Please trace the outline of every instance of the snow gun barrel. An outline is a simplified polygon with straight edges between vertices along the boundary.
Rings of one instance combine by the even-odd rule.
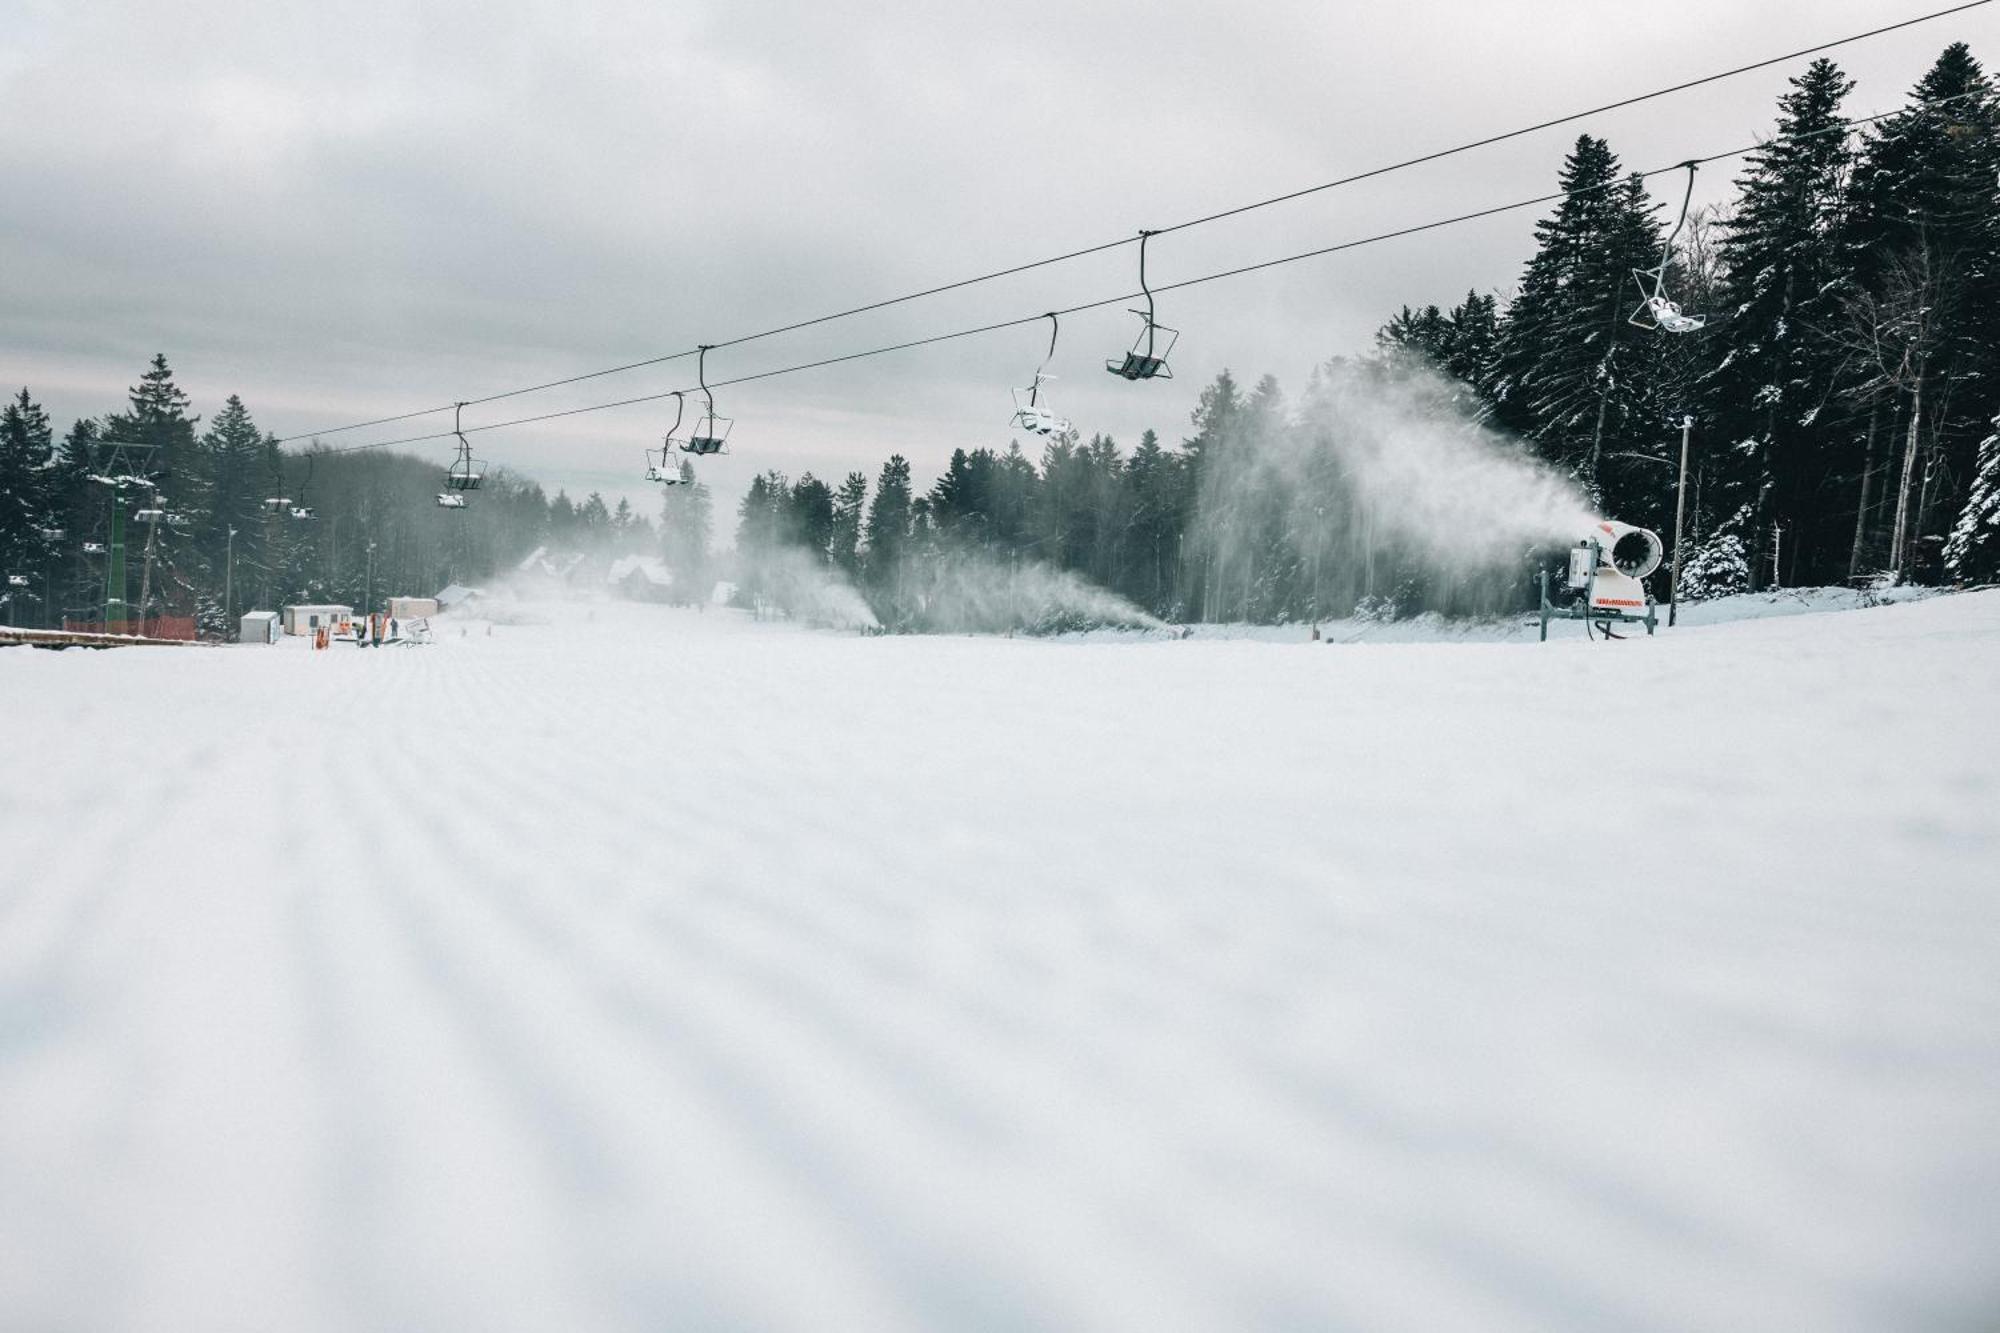
[[[1624,576],[1633,579],[1644,579],[1660,567],[1664,556],[1664,545],[1659,535],[1650,530],[1610,520],[1601,520],[1585,536],[1599,547],[1602,561]]]

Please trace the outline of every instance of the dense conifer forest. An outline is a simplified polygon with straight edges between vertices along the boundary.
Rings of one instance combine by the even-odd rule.
[[[0,423],[0,559],[10,619],[26,624],[104,617],[113,508],[124,533],[123,595],[129,607],[194,616],[212,632],[249,605],[365,598],[487,579],[537,547],[660,554],[685,586],[733,576],[745,598],[781,597],[780,566],[843,573],[890,627],[940,627],[929,590],[966,570],[1057,570],[1099,584],[1163,619],[1279,622],[1351,614],[1494,613],[1525,605],[1541,550],[1466,574],[1383,532],[1343,448],[1340,404],[1378,391],[1417,395],[1438,413],[1486,428],[1574,481],[1601,513],[1671,532],[1682,422],[1692,423],[1682,595],[1858,581],[1974,583],[2000,575],[2000,97],[1966,45],[1952,44],[1919,81],[1904,111],[1854,132],[1842,124],[1853,82],[1824,58],[1791,82],[1766,144],[1740,168],[1730,206],[1694,215],[1675,241],[1667,285],[1708,327],[1680,336],[1633,325],[1634,271],[1657,265],[1680,201],[1657,201],[1602,138],[1579,137],[1560,165],[1561,202],[1539,224],[1527,268],[1450,304],[1407,305],[1387,319],[1368,355],[1329,359],[1293,397],[1273,379],[1217,375],[1179,439],[1067,435],[956,452],[935,483],[920,491],[903,456],[838,480],[762,472],[737,507],[733,560],[711,555],[711,498],[700,484],[666,488],[657,514],[545,494],[533,481],[496,473],[464,513],[438,511],[436,464],[390,453],[283,450],[234,395],[203,419],[158,355],[129,392],[127,407],[56,430],[27,387],[7,402]]]

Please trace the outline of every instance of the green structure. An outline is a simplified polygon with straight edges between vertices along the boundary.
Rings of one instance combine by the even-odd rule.
[[[104,606],[104,618],[108,633],[111,626],[127,620],[124,525],[123,486],[115,483],[112,488],[109,538],[106,545],[107,559]]]

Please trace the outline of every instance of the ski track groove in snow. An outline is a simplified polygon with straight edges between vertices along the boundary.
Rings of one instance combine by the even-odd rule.
[[[0,771],[0,1161],[0,1326],[327,1328],[1867,1328],[1972,1325],[2000,1309],[1986,1260],[2000,1239],[2000,1009],[1993,886],[2000,594],[1845,614],[1708,626],[1625,646],[855,639],[648,608],[565,609],[415,651],[0,654],[0,720],[37,766]],[[108,790],[98,758],[139,744],[148,758]]]

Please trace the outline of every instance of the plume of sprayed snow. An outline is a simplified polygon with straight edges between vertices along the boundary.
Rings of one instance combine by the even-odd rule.
[[[1433,567],[1451,570],[1484,568],[1551,541],[1572,541],[1598,520],[1591,504],[1578,485],[1531,456],[1515,441],[1470,419],[1460,398],[1462,389],[1427,369],[1398,363],[1386,375],[1341,371],[1324,375],[1306,401],[1302,426],[1333,451],[1376,531],[1422,553]]]
[[[928,560],[908,575],[921,583],[913,589],[916,617],[922,628],[939,632],[996,633],[1010,632],[1049,633],[1112,626],[1165,630],[1170,626],[1134,604],[1076,574],[1040,562],[1002,561],[974,550],[950,550]]]
[[[1403,613],[1424,605],[1495,609],[1517,594],[1522,560],[1538,548],[1575,539],[1595,521],[1591,503],[1575,484],[1530,455],[1520,443],[1480,423],[1467,390],[1408,357],[1365,362],[1336,361],[1320,369],[1296,413],[1286,413],[1270,380],[1206,426],[1199,517],[1190,535],[1202,564],[1201,610],[1212,619],[1285,614],[1258,581],[1268,575],[1311,588],[1313,614],[1337,613],[1342,605],[1379,603],[1413,577],[1429,587]]]
[[[812,553],[798,548],[778,546],[758,551],[744,571],[746,593],[754,600],[807,623],[830,628],[869,631],[881,629],[881,624],[872,608],[841,572]]]

